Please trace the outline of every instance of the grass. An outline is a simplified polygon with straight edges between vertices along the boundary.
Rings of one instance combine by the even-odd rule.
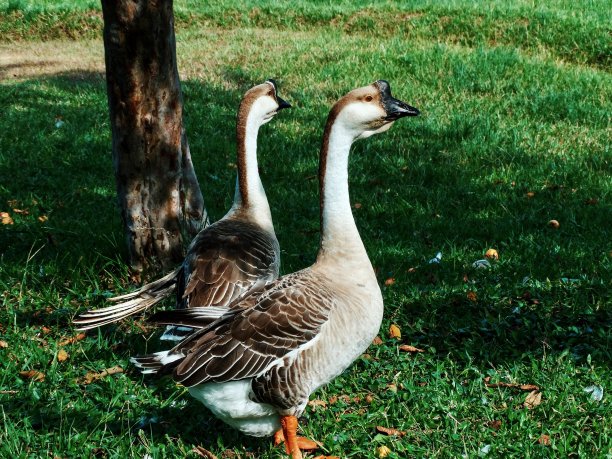
[[[307,408],[302,431],[324,443],[326,453],[348,457],[376,457],[376,448],[385,445],[393,452],[387,457],[607,457],[612,454],[609,399],[612,247],[610,229],[612,78],[609,73],[610,39],[605,2],[584,2],[580,9],[563,0],[533,7],[530,2],[388,2],[377,6],[367,2],[309,3],[225,1],[212,6],[177,1],[179,67],[183,74],[187,132],[210,214],[220,218],[232,202],[234,179],[234,114],[240,96],[250,85],[277,76],[283,96],[295,106],[261,130],[261,168],[283,253],[283,272],[291,272],[312,263],[318,242],[317,155],[324,120],[331,103],[347,91],[381,77],[390,80],[395,95],[421,109],[422,117],[398,122],[388,133],[355,144],[349,176],[355,217],[380,279],[387,308],[379,345],[373,346],[346,373],[312,396],[328,405]],[[126,362],[131,354],[160,349],[155,330],[142,330],[140,321],[107,328],[71,344],[59,344],[75,333],[69,322],[78,311],[103,304],[105,296],[130,289],[114,192],[105,84],[98,72],[75,70],[0,81],[0,176],[0,211],[9,212],[15,224],[0,226],[0,338],[8,347],[0,349],[0,457],[195,457],[191,447],[199,444],[223,457],[283,458],[267,441],[244,437],[216,421],[172,381],[140,377]],[[83,60],[101,30],[100,12],[91,2],[58,3],[0,1],[3,50],[54,38],[83,43]],[[539,385],[542,403],[530,410],[523,406],[527,392],[484,385],[487,375],[493,381]],[[405,354],[387,332],[392,322],[402,328],[402,342],[424,349],[425,353]],[[80,377],[118,364],[127,371],[84,385]],[[501,255],[488,271],[471,266],[491,246]],[[376,433],[377,424],[407,432],[401,439]],[[582,389],[595,384],[604,388],[603,400],[598,402]],[[45,381],[22,379],[18,373],[29,369],[45,373]],[[444,255],[439,265],[426,263],[439,251]],[[70,353],[66,362],[56,358],[60,348]],[[561,223],[556,231],[546,225],[553,218]],[[550,445],[540,444],[541,435],[550,437]]]

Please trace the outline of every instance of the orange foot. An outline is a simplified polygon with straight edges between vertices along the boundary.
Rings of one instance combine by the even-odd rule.
[[[301,437],[297,437],[297,443],[300,450],[307,451],[311,451],[316,450],[319,446],[316,442],[305,437]],[[288,454],[290,454],[289,447],[285,440],[282,428],[274,434],[274,445],[277,446],[284,442],[285,446],[285,449]],[[319,458],[324,459],[324,455]]]

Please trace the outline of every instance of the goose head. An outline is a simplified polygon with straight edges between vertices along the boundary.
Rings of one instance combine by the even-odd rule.
[[[352,90],[340,99],[334,106],[330,115],[330,119],[335,124],[340,124],[345,129],[351,132],[354,140],[365,138],[388,130],[395,121],[402,117],[419,115],[419,110],[392,96],[389,83],[384,80],[379,80],[369,85]]]
[[[275,80],[269,79],[264,83],[256,86],[248,90],[243,97],[239,111],[240,114],[248,113],[248,117],[251,118],[256,125],[260,126],[270,121],[280,110],[291,107],[290,104],[278,96],[277,91],[277,86]]]

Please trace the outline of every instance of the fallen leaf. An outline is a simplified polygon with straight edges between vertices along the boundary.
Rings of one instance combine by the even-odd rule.
[[[62,362],[66,361],[69,357],[69,355],[64,349],[60,349],[57,354],[57,360],[58,362]]]
[[[381,338],[377,335],[374,339],[373,338],[372,345],[381,345],[383,342]]]
[[[395,279],[391,277],[391,278],[386,279],[384,283],[386,286],[390,286],[394,284],[395,283]]]
[[[466,295],[469,301],[476,302],[477,300],[477,296],[475,292],[471,291],[468,291]]]
[[[24,215],[29,215],[29,210],[27,209],[23,209],[13,208],[13,212]]]
[[[527,192],[526,194],[527,198],[531,198],[530,199],[534,197],[535,195],[535,193],[533,192]]]
[[[408,273],[412,273],[416,272],[416,268],[412,267],[407,270]]]
[[[8,348],[9,346],[7,342],[2,340],[0,340],[0,348]]]
[[[539,437],[538,442],[540,444],[546,446],[550,446],[551,443],[550,436],[546,435],[547,434],[543,434]]]
[[[395,393],[397,393],[398,389],[396,384],[392,383],[391,383],[387,385],[387,389],[392,392]]]
[[[411,345],[403,344],[404,345],[400,345],[399,348],[402,351],[412,353],[420,353],[425,352],[425,351],[419,348],[417,348]]]
[[[524,403],[523,406],[529,409],[532,409],[541,404],[542,394],[542,393],[537,391],[536,389],[528,394],[527,395]]]
[[[80,333],[76,335],[76,336],[63,339],[63,340],[58,343],[58,346],[64,346],[69,344],[73,344],[75,342],[82,340],[86,338],[86,334],[84,333]]]
[[[560,223],[556,220],[555,219],[551,219],[548,223],[548,226],[554,229],[558,229],[560,227]]]
[[[485,257],[489,259],[497,260],[499,259],[499,255],[496,249],[491,248],[487,250],[485,254]]]
[[[402,431],[392,428],[388,428],[381,426],[376,426],[376,430],[380,433],[382,433],[391,436],[397,436],[402,437],[406,435],[406,431]]]
[[[211,452],[200,446],[197,446],[192,449],[192,453],[193,452],[200,457],[208,459],[217,459],[217,456],[216,456]]]
[[[401,337],[401,331],[399,327],[397,325],[393,324],[390,326],[389,333],[390,337],[400,339]]]
[[[43,334],[47,334],[51,333],[52,330],[49,327],[43,326],[42,329]]]
[[[0,390],[0,394],[16,394],[20,391],[14,390]]]
[[[46,376],[45,375],[45,374],[36,370],[28,370],[26,371],[21,371],[19,372],[19,376],[25,379],[29,379],[33,381],[40,382],[44,381]]]
[[[5,212],[0,212],[0,219],[2,224],[5,225],[10,225],[14,224],[14,222],[9,213]]]
[[[373,403],[374,399],[374,398],[371,394],[367,394],[365,398],[366,403],[370,404]]]
[[[384,445],[377,448],[377,454],[378,458],[382,458],[381,459],[386,457],[391,453],[391,449]]]
[[[48,221],[48,216],[44,215],[42,215],[38,217],[38,221],[41,223],[43,223],[47,221]]]
[[[316,399],[308,401],[308,405],[315,409],[318,407],[325,408],[327,407],[327,402],[323,400]]]
[[[355,202],[353,206],[356,209],[360,209],[362,206],[363,205],[359,202]]]
[[[505,387],[512,388],[516,388],[525,391],[539,391],[539,387],[537,385],[529,384],[505,383],[506,382],[490,383],[490,376],[487,376],[484,380],[486,387],[493,388]]]
[[[503,423],[499,420],[492,420],[487,423],[487,425],[491,428],[495,430],[499,430],[501,428],[502,424]]]
[[[106,369],[99,373],[89,372],[83,377],[76,381],[79,383],[88,385],[95,381],[103,378],[107,376],[123,372],[124,371],[120,366],[117,366]]]

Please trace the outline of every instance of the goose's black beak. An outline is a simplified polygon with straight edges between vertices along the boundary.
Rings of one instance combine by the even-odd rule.
[[[384,107],[387,113],[386,120],[390,121],[394,121],[400,118],[408,116],[418,116],[421,112],[416,108],[411,106],[397,99],[390,97],[389,99],[384,101]]]
[[[279,105],[277,112],[278,111],[280,111],[282,109],[291,108],[292,106],[288,102],[277,96],[277,101]]]
[[[418,109],[407,104],[402,101],[392,97],[389,83],[384,80],[379,80],[374,83],[378,88],[380,92],[383,106],[387,114],[386,119],[388,121],[394,121],[400,118],[408,116],[418,116],[420,113]]]

